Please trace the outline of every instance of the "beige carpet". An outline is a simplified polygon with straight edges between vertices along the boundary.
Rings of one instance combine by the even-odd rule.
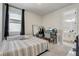
[[[51,43],[49,45],[49,51],[46,52],[41,55],[42,56],[66,56],[70,50],[72,48],[61,44],[58,44],[60,45]]]

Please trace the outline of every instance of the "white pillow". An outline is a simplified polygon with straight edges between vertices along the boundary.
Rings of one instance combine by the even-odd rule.
[[[15,35],[17,36],[9,36],[8,35],[7,40],[20,40],[21,38],[21,36],[19,35]]]
[[[23,35],[18,35],[14,36],[9,36],[8,35],[7,40],[22,40],[29,39],[29,36]]]
[[[21,35],[21,40],[27,39],[31,38],[29,36],[25,35]]]

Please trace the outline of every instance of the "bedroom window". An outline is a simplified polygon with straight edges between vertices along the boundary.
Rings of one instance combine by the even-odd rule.
[[[24,18],[25,12],[24,14],[25,10],[23,9],[21,9],[17,7],[15,7],[6,3],[4,4],[5,10],[4,8],[5,14],[4,12],[5,16],[4,14],[5,20],[4,33],[4,37],[6,41],[8,36],[21,35],[25,35],[25,25],[24,27],[25,23],[24,19],[26,18]]]
[[[15,35],[16,33],[16,35],[20,34],[21,30],[21,23],[22,17],[21,19],[22,15],[22,10],[14,8],[15,7],[9,7],[9,35]]]

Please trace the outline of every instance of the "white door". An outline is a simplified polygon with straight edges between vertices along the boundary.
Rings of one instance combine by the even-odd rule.
[[[75,39],[75,38],[77,31],[76,16],[76,10],[70,10],[68,11],[63,13],[63,33],[62,37],[63,43],[72,44]]]

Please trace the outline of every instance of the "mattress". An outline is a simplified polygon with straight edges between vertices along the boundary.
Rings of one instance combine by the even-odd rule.
[[[35,37],[30,38],[32,39],[18,40],[4,40],[4,41],[0,43],[0,56],[34,56],[38,55],[46,50],[48,50],[48,42],[42,39],[37,38]]]

